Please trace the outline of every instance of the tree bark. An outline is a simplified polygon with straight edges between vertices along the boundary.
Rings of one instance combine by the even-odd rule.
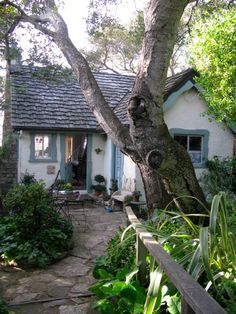
[[[29,16],[21,12],[22,21],[30,22],[37,28],[51,37],[61,50],[71,66],[80,84],[83,93],[88,104],[100,125],[118,147],[134,161],[139,167],[143,181],[150,214],[157,208],[162,208],[166,206],[170,199],[174,199],[176,206],[187,212],[197,211],[202,212],[202,207],[198,205],[196,201],[190,198],[177,199],[175,198],[184,195],[196,197],[205,204],[204,196],[197,181],[191,161],[186,151],[176,142],[171,137],[164,121],[163,108],[163,98],[168,66],[176,38],[180,19],[187,4],[188,0],[150,0],[145,17],[145,33],[139,69],[129,102],[128,109],[130,124],[130,129],[124,127],[107,104],[86,60],[70,40],[66,24],[58,12],[53,0],[47,0],[48,7],[43,17]],[[47,23],[51,22],[51,27],[47,29]]]

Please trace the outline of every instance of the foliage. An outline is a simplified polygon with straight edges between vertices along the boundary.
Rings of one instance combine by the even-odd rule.
[[[98,184],[92,185],[91,188],[95,191],[97,192],[106,194],[105,177],[99,174],[97,175],[95,175],[94,179],[97,183],[98,181]]]
[[[200,77],[196,79],[202,88],[203,95],[209,105],[208,114],[215,117],[216,120],[225,122],[229,124],[235,124],[236,120],[236,112],[235,101],[236,89],[235,85],[236,73],[236,67],[235,63],[236,53],[236,38],[235,34],[236,22],[236,11],[234,7],[229,10],[225,10],[206,16],[203,20],[196,24],[192,32],[193,38],[191,42],[190,51],[193,65],[195,66],[200,75]]]
[[[132,196],[137,197],[135,196],[140,196],[138,197],[142,196],[141,192],[138,190],[136,190],[132,192]]]
[[[27,263],[41,267],[52,261],[61,257],[64,252],[68,250],[72,233],[72,226],[70,222],[60,217],[59,213],[54,209],[52,200],[43,184],[37,182],[35,183],[18,185],[8,192],[5,198],[5,204],[11,215],[1,218],[0,223],[0,240],[1,244],[0,251],[0,255],[3,260],[7,262],[15,261],[17,263]]]
[[[0,313],[3,314],[9,314],[8,308],[6,302],[0,298]]]
[[[95,304],[94,308],[102,313],[142,313],[142,311],[145,299],[145,290],[134,277],[137,272],[134,259],[135,257],[135,232],[132,230],[127,231],[125,240],[121,241],[121,236],[124,230],[123,228],[120,228],[108,244],[105,256],[98,258],[94,267],[93,272],[94,277],[99,281],[89,289],[98,296],[100,300]]]
[[[59,179],[61,180],[57,180],[54,185],[54,188],[58,190],[72,190],[72,184],[68,182],[65,181],[65,180]]]
[[[126,268],[131,269],[135,264],[134,258],[135,246],[135,233],[133,230],[129,230],[126,235],[126,238],[121,242],[121,236],[125,228],[119,228],[117,232],[114,236],[109,242],[106,251],[106,255],[99,258],[96,262],[94,269],[93,274],[96,279],[97,275],[97,270],[101,268],[105,269],[105,270],[115,276],[121,269]]]
[[[119,180],[115,179],[113,180],[112,181],[112,186],[109,190],[111,191],[111,195],[112,194],[117,191],[118,191],[118,181]]]
[[[99,174],[97,175],[95,175],[94,180],[99,183],[105,183],[105,179],[104,176],[103,176]]]
[[[236,302],[235,294],[236,288],[236,261],[235,248],[236,240],[228,221],[228,205],[224,193],[220,193],[213,198],[209,220],[209,226],[200,226],[196,225],[190,220],[190,216],[179,212],[169,212],[167,207],[164,211],[158,213],[157,218],[146,223],[146,227],[162,245],[164,249],[194,277],[194,279],[198,280],[215,299],[225,308],[228,313],[234,313]],[[169,281],[166,275],[164,275],[159,267],[156,268],[152,258],[149,256],[150,282],[149,287],[137,285],[137,281],[132,276],[138,270],[133,266],[120,268],[110,271],[107,262],[107,256],[98,259],[94,274],[99,281],[90,289],[101,299],[97,302],[96,308],[102,313],[118,313],[167,313],[180,313],[180,296],[176,289]],[[127,269],[132,269],[131,275],[132,280],[127,283],[135,286],[134,295],[141,291],[142,302],[137,305],[135,297],[129,305],[131,310],[124,311],[118,306],[121,299],[120,291],[125,288],[127,281],[124,277],[124,273],[127,277]],[[120,255],[120,248],[114,251],[114,244],[117,245],[117,238],[109,247],[113,254]],[[118,258],[111,260],[116,266]],[[134,260],[134,249],[130,254]],[[110,309],[106,312],[106,306]]]
[[[206,163],[208,170],[204,172],[200,179],[200,183],[202,186],[204,191],[207,196],[208,200],[212,200],[213,195],[217,194],[219,191],[223,191],[229,196],[236,201],[236,194],[235,196],[236,188],[236,176],[235,172],[236,162],[236,157],[220,158],[216,156],[212,160],[208,160]]]
[[[100,312],[105,314],[120,313],[124,313],[128,314],[134,313],[139,314],[143,313],[143,307],[145,299],[145,290],[134,277],[137,272],[137,269],[135,269],[130,272],[130,269],[125,268],[119,273],[114,277],[105,271],[100,272],[100,281],[92,286],[89,290],[94,293],[100,300],[93,307]]]
[[[124,199],[124,204],[128,205],[129,204],[133,201],[133,199],[132,195],[126,195]]]
[[[30,174],[26,171],[22,179],[21,178],[21,183],[25,185],[29,185],[37,182],[37,180],[36,180],[34,175],[32,173],[32,175]]]

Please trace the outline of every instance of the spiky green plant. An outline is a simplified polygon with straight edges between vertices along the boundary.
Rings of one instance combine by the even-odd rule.
[[[172,257],[180,264],[192,275],[194,279],[198,280],[221,305],[226,309],[228,313],[234,313],[236,304],[236,245],[235,236],[231,230],[228,223],[228,206],[224,192],[220,193],[213,198],[213,200],[210,211],[208,215],[209,221],[209,226],[201,226],[194,224],[191,218],[192,214],[187,215],[179,211],[174,212],[169,210],[171,204],[154,219],[145,223],[145,227]],[[149,287],[146,287],[146,299],[141,303],[133,302],[131,307],[125,313],[143,313],[148,314],[165,312],[174,313],[180,313],[180,295],[176,288],[170,282],[159,266],[156,266],[152,256],[147,256],[147,258],[150,274],[150,282]],[[113,286],[117,279],[112,277],[111,274],[107,274],[105,282],[99,282],[102,286],[106,283],[105,288],[109,301],[113,300],[121,300],[114,293],[118,291]],[[134,277],[132,277],[134,281],[130,281],[128,285],[132,284],[137,296],[140,288],[137,284]],[[127,233],[131,227],[130,225],[123,233],[121,237],[121,243],[127,241]],[[126,283],[119,283],[123,290]],[[132,226],[141,228],[141,223]],[[124,313],[122,312],[116,307],[116,313]],[[207,217],[207,212],[205,216],[197,214],[195,216]],[[111,285],[111,290],[109,290],[107,280]],[[119,269],[120,273],[124,273],[123,269]],[[142,299],[144,296],[142,289]]]

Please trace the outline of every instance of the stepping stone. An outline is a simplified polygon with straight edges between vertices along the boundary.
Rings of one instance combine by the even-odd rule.
[[[70,305],[64,305],[59,307],[59,314],[83,314],[87,313],[88,310],[90,305],[89,303],[85,303],[87,304],[75,305],[76,306]]]

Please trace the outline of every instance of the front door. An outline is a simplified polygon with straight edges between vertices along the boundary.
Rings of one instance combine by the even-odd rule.
[[[82,190],[86,190],[87,170],[87,136],[84,132],[79,134],[71,135],[66,135],[64,138],[64,149],[62,149],[63,158],[64,162],[63,169],[64,167],[64,177],[66,181],[72,183],[73,187]]]

